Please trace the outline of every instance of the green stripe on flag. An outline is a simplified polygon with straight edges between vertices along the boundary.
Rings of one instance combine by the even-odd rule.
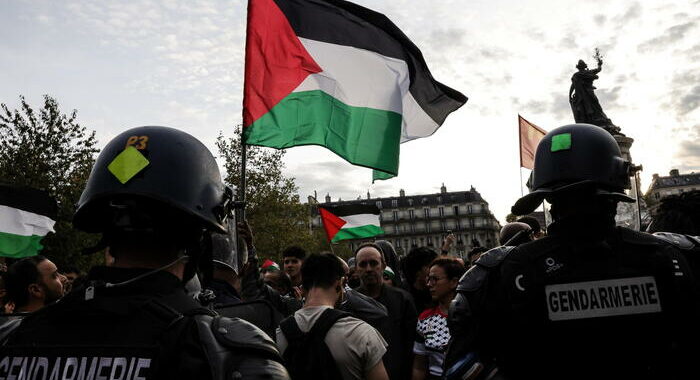
[[[324,146],[355,165],[378,169],[395,175],[398,171],[399,159],[399,145],[401,133],[402,116],[395,112],[369,108],[348,106],[322,91],[315,90],[291,93],[267,113],[245,129],[246,144],[271,147],[280,149],[303,145],[317,145]]]
[[[364,226],[350,228],[346,228],[342,229],[333,237],[332,242],[335,242],[343,240],[367,238],[379,235],[384,234],[384,232],[379,226],[373,225],[368,225]]]
[[[44,247],[40,242],[43,236],[34,235],[28,236],[17,235],[0,231],[0,256],[5,257],[20,258],[37,255],[39,251]]]

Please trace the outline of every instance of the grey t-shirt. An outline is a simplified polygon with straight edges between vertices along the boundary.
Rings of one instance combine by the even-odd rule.
[[[329,330],[324,340],[342,375],[344,380],[364,379],[369,370],[373,368],[382,358],[386,350],[387,344],[378,331],[367,323],[353,317],[346,317],[338,320]],[[323,312],[329,306],[314,306],[300,309],[293,314],[301,332],[308,332]],[[288,343],[279,327],[276,331],[278,348],[283,355]]]

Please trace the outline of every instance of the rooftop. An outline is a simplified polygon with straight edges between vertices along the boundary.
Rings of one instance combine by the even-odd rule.
[[[659,175],[654,173],[652,183],[649,189],[651,190],[655,189],[672,187],[700,185],[700,173],[693,172],[686,174],[680,174],[677,169],[670,170],[669,176],[657,176]]]

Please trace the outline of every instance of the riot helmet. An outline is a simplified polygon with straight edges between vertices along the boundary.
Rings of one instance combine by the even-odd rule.
[[[538,145],[536,152],[534,166],[528,185],[530,193],[519,199],[512,208],[512,212],[517,215],[524,215],[532,212],[547,198],[587,187],[593,189],[595,194],[624,202],[634,202],[635,200],[624,194],[624,189],[630,189],[630,163],[622,157],[619,146],[613,136],[602,128],[588,124],[571,124],[554,129],[545,135]]]
[[[127,231],[147,230],[160,222],[176,226],[181,224],[192,228],[219,233],[227,233],[226,220],[231,211],[233,192],[223,184],[218,166],[212,154],[199,140],[180,130],[158,126],[145,126],[127,130],[111,140],[99,154],[77,206],[73,221],[75,228],[88,232],[105,234],[116,228]]]

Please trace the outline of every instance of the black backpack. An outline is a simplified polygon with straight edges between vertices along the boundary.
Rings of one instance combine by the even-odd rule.
[[[309,332],[303,333],[297,324],[293,314],[281,321],[280,328],[289,343],[283,356],[287,370],[293,380],[310,379],[330,379],[334,380],[343,378],[329,349],[324,341],[327,331],[340,319],[351,315],[350,314],[330,308],[322,313]]]

